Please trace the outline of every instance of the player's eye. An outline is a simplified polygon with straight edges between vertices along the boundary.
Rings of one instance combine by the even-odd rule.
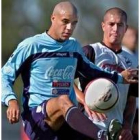
[[[61,21],[65,24],[68,24],[69,22],[69,20],[65,19],[64,19]]]
[[[114,26],[116,24],[112,23],[109,23],[110,26]]]

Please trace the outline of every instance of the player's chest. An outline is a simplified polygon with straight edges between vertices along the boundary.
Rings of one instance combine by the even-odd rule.
[[[114,52],[106,50],[107,51],[100,52],[102,53],[97,54],[95,61],[96,64],[104,69],[111,71],[113,70],[114,72],[114,70],[120,72],[125,69],[133,67],[133,63],[131,58],[126,55],[122,54],[124,53],[115,54]]]
[[[71,58],[67,57],[63,58],[56,57],[54,58],[42,58],[38,59],[32,63],[31,68],[31,72],[32,74],[36,74],[45,75],[45,77],[64,77],[68,79],[69,78],[74,76],[72,75],[74,75],[77,63],[77,59],[75,58]]]

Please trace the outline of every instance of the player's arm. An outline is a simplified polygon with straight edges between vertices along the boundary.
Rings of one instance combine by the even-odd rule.
[[[1,100],[4,106],[5,104],[8,108],[7,109],[7,118],[11,124],[15,123],[19,121],[19,107],[16,95],[13,90],[13,85],[15,80],[16,70],[14,69],[12,64],[10,64],[10,59],[2,69],[2,96]],[[10,58],[11,60],[13,59],[11,58]]]
[[[136,97],[132,96],[129,96],[127,100],[126,107],[124,113],[124,119],[123,126],[124,128],[128,128],[128,129],[132,130],[133,123],[136,111]]]
[[[105,71],[98,67],[87,59],[87,58],[84,54],[82,49],[79,47],[78,53],[79,53],[78,57],[77,72],[78,73],[82,76],[86,78],[87,78],[91,79],[90,78],[94,79],[97,78],[102,77],[110,79],[116,83],[135,83],[139,81],[131,78],[137,75],[131,70],[130,69],[128,70],[123,71],[120,75],[120,73],[113,72],[115,71],[109,72]]]
[[[136,97],[138,97],[138,83],[135,84],[130,84],[128,92],[128,96],[126,105],[124,113],[124,127],[126,127],[130,129],[131,131],[133,123],[135,115],[136,109]]]
[[[123,129],[121,133],[121,136],[125,138],[125,139],[128,138],[132,139],[133,138],[132,135],[132,128],[134,120],[136,109],[136,97],[138,97],[138,83],[136,84],[132,84],[129,86],[128,97],[124,113]]]
[[[11,77],[7,75],[9,74],[5,74],[10,72],[13,76],[12,70],[9,65],[9,71],[7,65],[5,69],[5,67],[3,67],[2,72],[2,97],[1,99],[3,104],[7,106],[8,107],[7,110],[7,118],[11,124],[18,122],[20,117],[19,113],[20,113],[19,107],[16,95],[14,92],[12,86],[13,88],[13,82],[9,80],[11,79],[7,77]],[[14,80],[14,75],[13,78]]]
[[[19,46],[13,53],[4,66],[2,67],[1,72],[2,88],[1,90],[2,94],[1,98],[2,104],[7,106],[7,117],[10,123],[15,123],[19,121],[19,116],[20,118],[19,111],[20,113],[19,107],[18,100],[17,102],[17,97],[13,89],[13,85],[20,72],[22,64],[23,64],[25,60],[28,56],[29,52],[28,47],[24,47],[23,45],[19,45]]]
[[[85,104],[85,97],[84,93],[80,90],[78,88],[76,84],[74,84],[74,88],[77,100],[77,101],[83,105]]]
[[[85,102],[85,97],[84,93],[80,90],[78,88],[76,84],[74,84],[74,88],[77,100],[77,101],[83,105],[85,110],[90,118],[91,116],[92,118],[92,112],[91,111],[87,106]]]
[[[126,139],[133,140],[132,129],[134,119],[136,110],[136,97],[130,96],[129,95],[126,106],[124,113],[123,127],[120,135],[120,138]]]

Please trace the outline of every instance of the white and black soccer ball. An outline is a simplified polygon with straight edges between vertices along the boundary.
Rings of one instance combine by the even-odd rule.
[[[110,110],[117,104],[119,97],[119,91],[117,85],[112,81],[108,79],[104,78],[100,78],[96,79],[92,81],[86,86],[85,91],[85,102],[90,109],[97,112],[102,113],[108,112]]]

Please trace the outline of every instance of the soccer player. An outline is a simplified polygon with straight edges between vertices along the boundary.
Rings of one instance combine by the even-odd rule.
[[[122,49],[122,44],[121,46],[122,39],[127,29],[127,16],[126,12],[119,8],[115,7],[106,11],[102,22],[103,38],[102,42],[98,42],[93,44],[89,44],[89,45],[83,47],[85,54],[90,61],[105,70],[109,71],[109,72],[113,71],[120,72],[128,68],[136,68],[137,66],[131,55],[127,52],[123,50]],[[137,90],[132,88],[133,86],[130,87],[131,91],[129,91],[129,84],[121,85],[123,84],[117,84],[118,88],[120,92],[120,96],[118,104],[110,111],[104,114],[96,113],[98,112],[90,111],[89,108],[85,105],[84,101],[84,97],[80,95],[78,96],[84,105],[85,109],[89,116],[92,120],[94,124],[96,124],[101,128],[105,130],[107,129],[110,121],[115,118],[116,119],[122,124],[122,129],[119,131],[121,131],[117,136],[117,132],[111,139],[114,140],[119,138],[119,140],[132,140],[133,138],[131,130],[132,130],[133,120],[135,115],[136,105],[136,100],[135,96],[139,96]],[[92,79],[81,76],[80,77],[80,82],[82,90],[83,91],[84,91],[86,86]],[[76,92],[80,92],[76,87],[75,88]],[[138,88],[138,85],[134,87]]]
[[[24,129],[30,140],[59,140],[59,137],[57,136],[57,132],[65,121],[70,127],[84,135],[89,137],[93,139],[99,139],[97,138],[106,139],[101,130],[95,125],[74,105],[71,97],[75,73],[78,73],[86,77],[90,77],[93,79],[97,77],[104,77],[112,79],[115,82],[133,82],[138,82],[130,78],[134,75],[131,70],[127,70],[118,75],[116,72],[105,72],[95,65],[90,63],[84,55],[80,45],[76,39],[69,37],[71,36],[78,21],[77,9],[72,3],[68,2],[62,2],[56,5],[51,16],[51,21],[52,23],[48,31],[45,32],[26,39],[20,43],[7,62],[2,69],[2,102],[8,106],[7,111],[7,117],[10,123],[15,123],[19,121],[20,115],[19,105],[15,94],[12,87],[14,82],[20,73],[23,81],[23,107],[22,118]],[[82,140],[82,139],[79,135],[79,139]]]

